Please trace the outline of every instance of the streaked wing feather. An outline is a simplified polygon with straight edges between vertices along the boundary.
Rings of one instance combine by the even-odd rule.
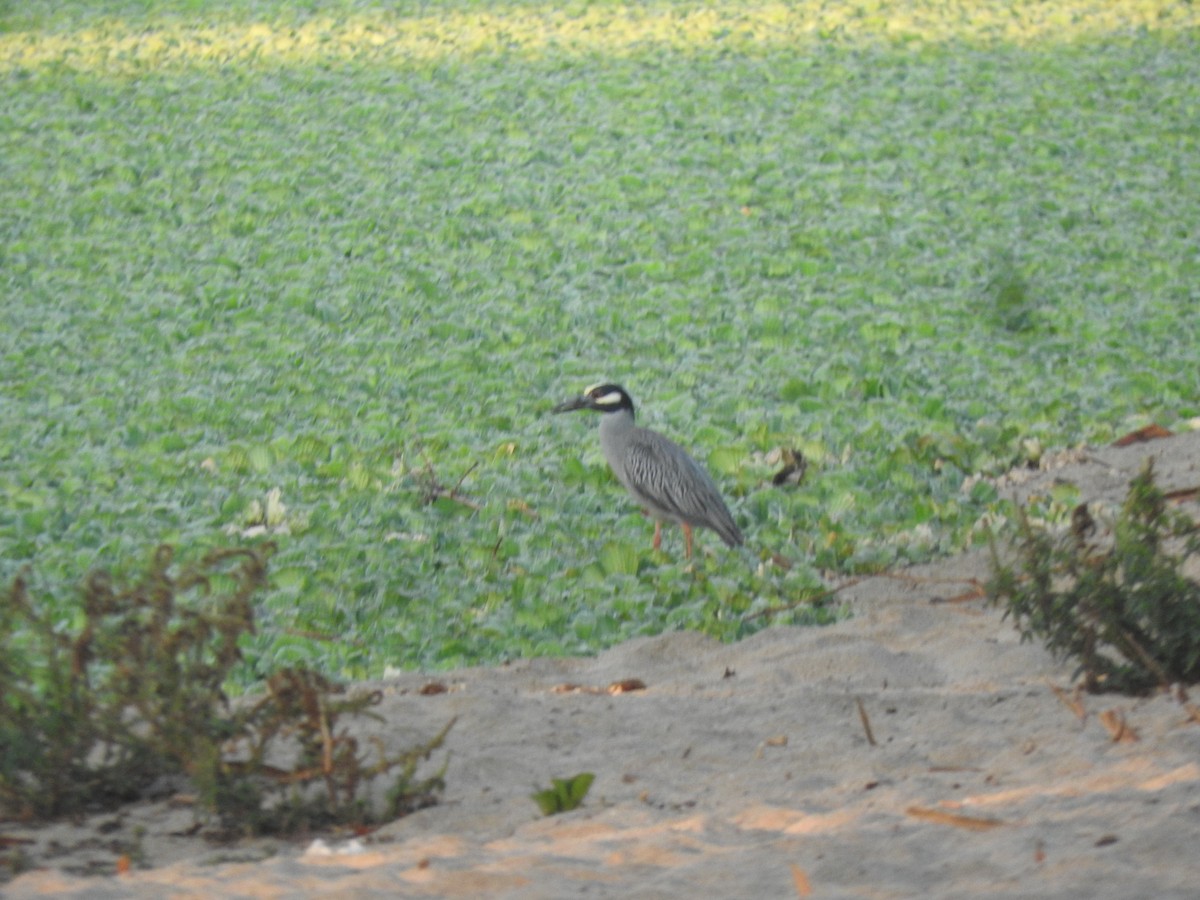
[[[678,445],[655,432],[639,428],[627,444],[624,463],[626,487],[640,500],[659,512],[691,525],[710,528],[718,533],[726,543],[733,545],[741,543],[742,537],[713,481],[705,469]]]

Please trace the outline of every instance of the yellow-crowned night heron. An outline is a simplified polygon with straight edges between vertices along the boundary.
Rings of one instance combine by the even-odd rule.
[[[555,413],[586,409],[603,413],[599,429],[602,452],[616,477],[633,497],[655,520],[653,547],[657,550],[661,545],[661,522],[668,521],[680,524],[684,532],[687,558],[692,556],[692,527],[711,528],[729,546],[741,545],[744,539],[711,478],[701,466],[677,444],[660,434],[635,424],[634,404],[628,393],[618,385],[605,383],[589,387],[582,396],[564,402],[553,408]]]

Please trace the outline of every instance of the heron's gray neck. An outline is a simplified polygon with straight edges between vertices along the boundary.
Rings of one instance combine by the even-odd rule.
[[[606,434],[618,434],[634,427],[634,416],[627,410],[622,409],[616,411],[602,414],[599,428],[602,436]]]
[[[628,434],[635,426],[633,415],[626,410],[620,410],[602,414],[599,429],[599,435],[602,452],[612,467],[619,472],[623,471],[625,441]]]

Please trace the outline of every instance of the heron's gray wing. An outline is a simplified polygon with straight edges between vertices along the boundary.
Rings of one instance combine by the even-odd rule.
[[[710,528],[718,533],[730,546],[742,543],[742,537],[713,481],[705,469],[678,445],[658,433],[638,428],[630,437],[624,455],[624,476],[621,480],[634,496],[653,512],[693,526]]]

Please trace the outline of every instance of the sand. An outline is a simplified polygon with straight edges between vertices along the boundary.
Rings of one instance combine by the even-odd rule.
[[[530,661],[430,675],[412,673],[381,683],[388,746],[409,746],[458,717],[446,743],[450,756],[442,802],[357,839],[329,834],[320,841],[257,841],[224,848],[187,835],[193,814],[161,800],[83,822],[32,828],[4,822],[0,835],[30,840],[27,853],[41,867],[0,886],[4,897],[405,897],[866,898],[920,897],[1161,898],[1200,896],[1200,726],[1175,692],[1143,698],[1072,694],[1072,666],[1025,642],[977,590],[989,572],[986,553],[976,553],[861,581],[841,591],[853,618],[827,628],[773,628],[730,646],[687,632],[631,641],[592,658]],[[1155,457],[1159,483],[1168,490],[1200,486],[1200,432],[1125,447],[1061,454],[1047,471],[1015,474],[1001,489],[1023,499],[1061,480],[1074,483],[1089,500],[1116,505],[1147,455]],[[534,789],[587,770],[597,777],[582,809],[542,818],[529,795]],[[145,829],[134,865],[125,875],[80,876],[83,867],[109,873],[139,827]],[[610,694],[608,685],[639,678],[646,689]],[[444,694],[419,693],[430,680],[446,685]]]

